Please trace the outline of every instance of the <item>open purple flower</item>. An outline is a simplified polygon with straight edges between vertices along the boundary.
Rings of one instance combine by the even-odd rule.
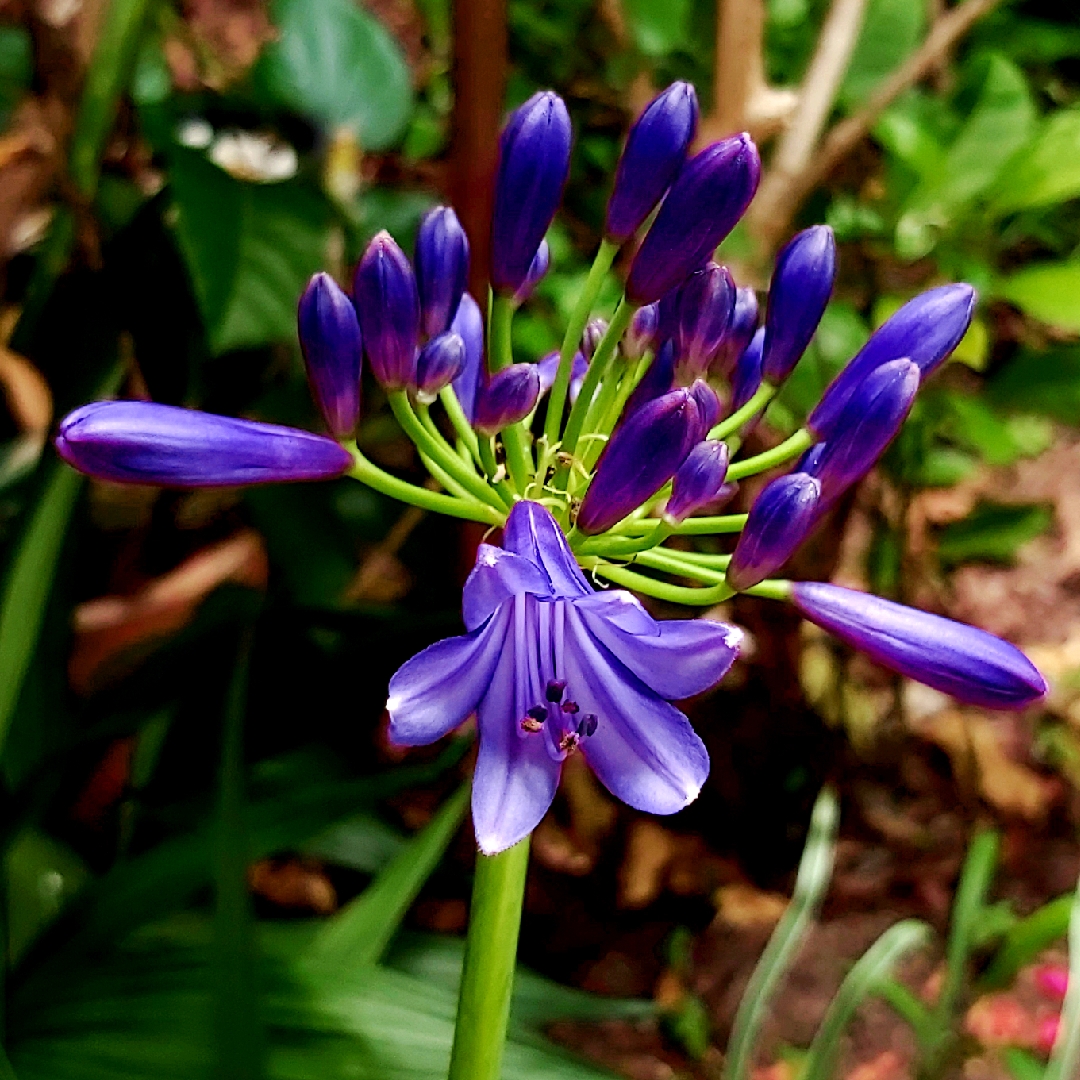
[[[618,798],[636,808],[658,814],[674,813],[696,798],[709,770],[708,753],[684,715],[669,703],[706,690],[721,680],[736,656],[741,632],[733,627],[704,620],[654,621],[630,593],[620,590],[593,592],[579,569],[556,522],[542,505],[524,500],[515,506],[506,523],[502,549],[482,544],[462,597],[466,635],[440,641],[406,662],[390,680],[388,704],[391,740],[402,745],[424,745],[441,738],[476,711],[481,735],[472,796],[474,827],[481,852],[492,855],[520,841],[536,827],[553,800],[565,757],[579,750],[603,784]]]

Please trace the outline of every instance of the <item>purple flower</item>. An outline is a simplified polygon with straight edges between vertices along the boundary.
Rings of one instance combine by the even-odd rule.
[[[305,361],[310,388],[331,433],[339,437],[350,437],[359,419],[362,346],[360,327],[351,301],[328,274],[321,272],[312,277],[298,304],[298,334]]]
[[[343,474],[352,464],[352,455],[332,439],[294,428],[205,413],[185,408],[140,401],[100,401],[80,407],[62,419],[55,442],[59,455],[79,471],[113,482],[189,488],[329,479]]]
[[[626,295],[632,304],[641,305],[653,302],[681,284],[691,273],[705,262],[743,214],[754,194],[760,175],[758,151],[746,133],[712,144],[689,161],[674,182],[633,261],[626,286]]]
[[[827,439],[836,428],[839,414],[850,396],[872,371],[884,363],[906,356],[919,367],[922,380],[931,375],[957,346],[970,324],[977,298],[975,290],[968,284],[952,284],[931,289],[907,302],[873,333],[865,345],[831,383],[807,421],[807,427],[819,437]]]
[[[675,82],[651,101],[631,128],[616,170],[613,192],[608,203],[605,230],[607,237],[619,244],[623,243],[636,231],[663,196],[683,166],[688,148],[697,126],[698,104],[695,89],[687,82]]]
[[[506,427],[523,419],[535,408],[540,392],[540,376],[536,365],[525,363],[512,364],[498,372],[478,389],[472,426],[483,435],[494,435]]]
[[[358,265],[354,277],[353,300],[371,367],[377,381],[387,390],[399,390],[414,385],[420,314],[416,280],[408,259],[390,235],[383,230],[373,238]]]
[[[598,461],[595,473],[577,515],[576,526],[583,534],[592,535],[606,531],[655,494],[678,470],[695,444],[701,439],[701,412],[690,390],[678,389],[648,402],[627,418],[612,434]]]
[[[734,370],[737,362],[747,348],[757,329],[758,303],[755,291],[749,287],[737,288],[731,317],[728,329],[710,365],[710,374],[728,379]]]
[[[696,379],[690,388],[690,392],[699,408],[699,439],[704,439],[719,418],[720,410],[720,401],[715,391],[703,379]]]
[[[484,322],[479,306],[470,293],[464,293],[450,327],[451,331],[459,335],[465,345],[465,359],[463,369],[453,381],[453,388],[466,417],[471,423],[474,415],[476,397],[483,370],[484,338]]]
[[[680,366],[685,372],[688,379],[703,377],[725,338],[733,315],[736,289],[730,274],[726,267],[711,263],[690,276],[680,289],[679,297],[677,340]]]
[[[791,585],[791,600],[804,616],[885,667],[948,694],[965,703],[995,709],[1020,709],[1039,700],[1048,690],[1045,680],[1031,662],[1014,646],[982,630],[871,595],[828,584],[805,582]]]
[[[435,401],[440,391],[451,384],[465,367],[465,345],[463,339],[451,330],[431,339],[420,352],[417,362],[416,386],[417,398],[421,403],[429,405]]]
[[[780,251],[770,286],[767,309],[763,359],[764,379],[774,386],[781,384],[791,373],[815,333],[831,293],[836,269],[836,247],[832,229],[825,225],[816,225],[799,233]]]
[[[724,493],[725,479],[729,463],[729,449],[725,441],[702,441],[693,449],[675,474],[672,481],[672,493],[666,505],[663,517],[670,524],[676,525],[701,509],[716,502]]]
[[[732,378],[732,395],[731,412],[736,411],[749,402],[761,385],[763,377],[762,361],[765,327],[757,330],[736,362]]]
[[[524,280],[520,286],[514,291],[513,300],[515,306],[519,306],[529,299],[539,283],[546,275],[550,267],[550,246],[545,238],[540,244],[530,264]]]
[[[656,337],[658,326],[658,304],[650,304],[638,309],[633,316],[630,326],[622,340],[622,351],[629,360],[639,360],[647,351],[655,350],[657,343]]]
[[[541,396],[549,392],[554,383],[559,365],[560,355],[558,351],[554,351],[541,359],[536,365],[540,380],[540,392]],[[588,370],[589,362],[581,352],[576,352],[573,358],[568,392],[569,399],[572,405],[576,400]]]
[[[641,379],[631,394],[623,411],[623,418],[630,417],[646,404],[671,391],[674,385],[675,373],[675,357],[674,342],[669,339],[661,346]]]
[[[462,597],[466,635],[440,641],[406,662],[390,680],[388,706],[391,740],[402,745],[425,745],[440,738],[477,712],[480,744],[473,785],[472,806],[476,839],[482,852],[496,854],[523,839],[537,826],[553,800],[565,758],[577,750],[612,794],[635,808],[658,814],[674,813],[695,799],[709,771],[706,750],[682,713],[668,703],[712,688],[724,675],[736,656],[740,635],[736,628],[703,620],[654,621],[631,594],[620,590],[593,593],[575,562],[555,521],[540,504],[523,500],[508,515],[501,549],[482,544]]]
[[[447,206],[438,206],[428,211],[421,220],[417,236],[415,252],[415,266],[423,332],[429,339],[446,331],[458,307],[466,285],[469,266],[469,245],[467,237],[453,209]]]
[[[535,256],[558,207],[569,170],[571,135],[570,119],[563,100],[551,90],[535,94],[512,114],[502,132],[493,210],[491,268],[493,288],[498,292],[513,295],[526,280]]]
[[[741,533],[726,574],[729,585],[734,589],[741,591],[756,585],[781,567],[801,544],[816,521],[821,489],[817,479],[805,473],[795,472],[772,480],[759,494],[751,508],[746,525]]]
[[[597,347],[608,329],[608,322],[600,317],[590,321],[586,326],[582,336],[581,351],[586,359],[590,361],[595,353]]]

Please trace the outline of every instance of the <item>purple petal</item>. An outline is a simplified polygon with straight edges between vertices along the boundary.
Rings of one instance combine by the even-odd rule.
[[[476,300],[468,293],[464,292],[450,328],[461,337],[465,345],[465,363],[463,369],[454,380],[452,385],[467,419],[472,422],[475,412],[475,403],[483,367],[484,333],[483,318]]]
[[[705,747],[682,713],[653,693],[594,638],[581,615],[572,604],[567,613],[566,677],[584,714],[593,713],[600,719],[595,733],[582,741],[582,751],[597,776],[613,795],[635,808],[658,814],[677,812],[697,797],[710,767]]]
[[[554,596],[547,577],[533,562],[509,551],[482,543],[478,549],[475,565],[464,586],[462,604],[464,622],[467,630],[472,631],[484,623],[502,603],[516,595],[527,593],[544,597]]]
[[[556,597],[571,598],[588,595],[592,592],[567,544],[563,533],[548,510],[540,504],[526,500],[515,503],[504,527],[503,548],[523,557],[541,569],[551,584],[551,594]]]
[[[508,608],[495,612],[490,620],[468,634],[439,641],[408,660],[390,679],[387,709],[390,716],[389,738],[398,745],[425,745],[439,739],[463,722],[478,706],[487,690],[506,641],[511,614]]]

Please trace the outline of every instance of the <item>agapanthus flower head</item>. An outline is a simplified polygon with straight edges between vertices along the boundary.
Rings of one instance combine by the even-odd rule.
[[[655,494],[674,475],[693,447],[702,438],[700,409],[694,395],[687,389],[677,389],[648,402],[627,417],[611,436],[598,461],[595,473],[583,500],[576,519],[577,529],[588,536],[606,531]]]
[[[667,501],[663,515],[664,521],[672,525],[677,525],[696,512],[715,503],[723,496],[730,452],[727,443],[719,440],[707,440],[695,446],[673,477],[671,495]]]
[[[474,428],[483,435],[494,435],[506,427],[523,419],[535,408],[540,394],[540,376],[536,365],[524,363],[510,365],[493,375],[486,383],[482,383],[477,393],[473,422]]]
[[[657,304],[649,304],[638,309],[634,314],[630,326],[622,340],[622,350],[625,357],[630,360],[638,360],[648,351],[655,350],[657,346],[658,310]]]
[[[885,667],[946,693],[965,703],[992,709],[1019,709],[1043,698],[1048,688],[1043,677],[1018,648],[982,630],[868,594],[825,583],[801,582],[791,585],[791,600],[803,616],[867,655]]]
[[[689,161],[673,183],[635,257],[626,283],[626,296],[634,305],[643,305],[656,301],[681,284],[691,273],[705,262],[743,214],[752,199],[760,177],[760,161],[756,147],[746,133],[712,144]]]
[[[608,328],[608,322],[600,317],[589,321],[584,330],[581,343],[581,351],[585,358],[590,361],[595,353],[596,349]]]
[[[466,418],[471,422],[474,414],[476,397],[483,371],[484,343],[484,322],[479,306],[471,294],[465,292],[462,297],[451,325],[450,330],[461,338],[466,349],[463,369],[454,379],[452,385]]]
[[[697,126],[698,116],[697,96],[693,86],[685,82],[675,82],[653,99],[632,126],[617,167],[613,191],[608,203],[605,227],[606,236],[617,243],[622,244],[633,235],[664,195],[682,168]]]
[[[806,538],[807,534],[816,522],[821,494],[821,485],[816,478],[805,473],[795,472],[777,478],[770,482],[755,499],[727,570],[726,578],[732,588],[740,591],[752,587],[779,570]]]
[[[496,179],[492,229],[491,275],[493,288],[499,293],[513,295],[525,281],[534,258],[559,205],[569,170],[571,139],[570,119],[564,101],[552,91],[537,92],[512,113],[500,136],[499,161]]]
[[[415,268],[421,314],[421,324],[424,335],[431,339],[447,330],[457,310],[466,286],[469,269],[469,245],[467,237],[454,210],[447,206],[437,206],[428,211],[421,220],[417,235],[415,251]]]
[[[734,310],[736,288],[728,268],[710,262],[706,267],[693,273],[679,290],[677,348],[679,365],[689,380],[704,376],[728,332]]]
[[[957,346],[970,325],[977,297],[975,290],[968,284],[951,284],[930,289],[907,302],[873,333],[867,343],[835,378],[808,419],[806,426],[820,438],[828,438],[837,427],[839,414],[850,396],[875,368],[898,358],[907,357],[917,365],[924,380],[938,368]]]
[[[328,479],[342,475],[352,464],[351,455],[333,439],[289,427],[206,413],[191,409],[140,401],[99,401],[80,407],[62,419],[54,445],[62,458],[80,471],[111,482],[186,488],[243,485]]]
[[[444,388],[450,385],[465,367],[465,343],[458,333],[448,331],[432,338],[421,350],[417,362],[416,395],[421,404],[432,404]]]
[[[727,672],[737,652],[741,633],[733,627],[705,620],[654,621],[632,595],[621,590],[592,592],[555,521],[542,505],[523,500],[509,513],[501,549],[482,544],[462,598],[466,635],[442,640],[409,660],[391,679],[387,706],[393,743],[418,746],[436,741],[477,712],[480,744],[473,784],[472,805],[476,839],[482,852],[492,855],[518,842],[536,827],[553,800],[565,758],[578,751],[610,793],[635,808],[658,814],[672,814],[695,799],[709,771],[706,749],[682,713],[669,703],[711,688]]]
[[[321,272],[312,277],[298,304],[298,333],[312,394],[331,433],[339,437],[351,436],[359,419],[362,348],[361,331],[351,300],[328,274]]]
[[[832,229],[826,225],[816,225],[797,234],[780,252],[770,285],[767,309],[763,359],[764,379],[776,387],[788,377],[813,337],[831,294],[836,271],[836,246]]]
[[[750,287],[737,287],[732,312],[727,332],[724,336],[709,366],[710,375],[722,378],[730,378],[737,362],[747,348],[757,329],[758,319],[758,302],[755,290]]]
[[[411,263],[389,233],[382,231],[373,238],[356,268],[353,286],[353,299],[371,369],[379,384],[390,391],[414,386],[420,322],[420,312],[416,281]]]
[[[521,305],[531,296],[540,282],[546,275],[550,267],[551,257],[549,242],[545,238],[540,244],[530,264],[524,280],[514,293],[513,298],[515,305]]]

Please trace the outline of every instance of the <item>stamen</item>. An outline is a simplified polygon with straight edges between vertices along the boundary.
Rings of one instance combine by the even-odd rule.
[[[562,712],[573,715],[580,711],[580,706],[575,702],[568,699],[561,705]]]
[[[589,737],[593,735],[597,729],[598,725],[598,718],[596,714],[589,713],[584,716],[577,726],[577,735],[582,736]]]
[[[542,705],[536,705],[529,709],[526,715],[531,718],[541,723],[547,719],[548,711],[546,706]]]
[[[529,733],[537,733],[543,730],[543,721],[527,715],[520,723],[521,729]]]
[[[552,703],[557,703],[561,701],[566,688],[566,682],[563,680],[557,680],[553,679],[547,683],[546,692],[546,700]]]
[[[580,736],[575,732],[567,732],[561,738],[558,745],[558,749],[562,752],[568,755],[573,753],[578,747],[580,742]]]

